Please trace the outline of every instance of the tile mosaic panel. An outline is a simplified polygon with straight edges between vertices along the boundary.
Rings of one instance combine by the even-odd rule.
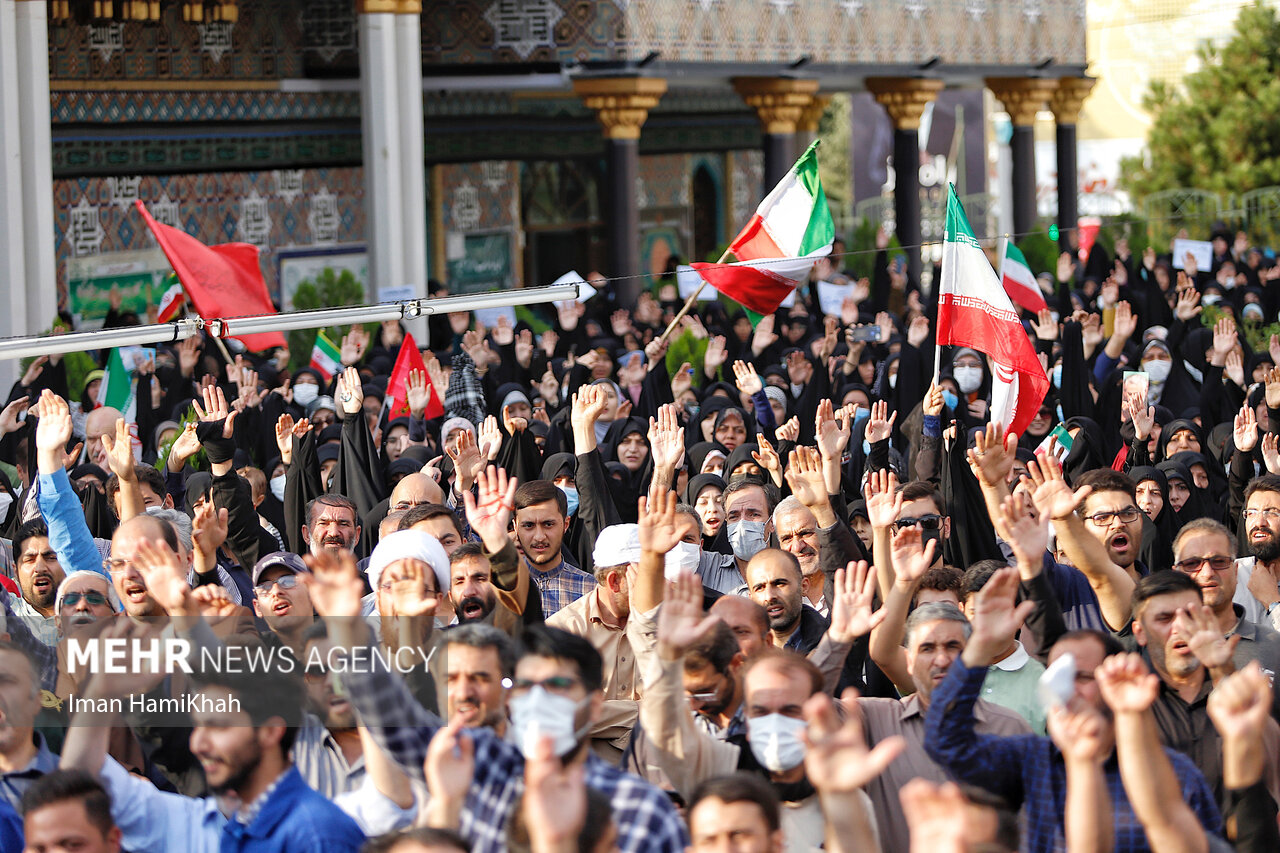
[[[54,181],[55,231],[60,306],[66,302],[66,260],[101,253],[154,248],[155,244],[131,203],[140,198],[159,221],[179,227],[208,244],[238,241],[251,242],[262,248],[262,267],[270,291],[277,289],[275,255],[279,249],[361,243],[364,239],[363,177],[360,168],[324,168],[295,170],[85,178]]]

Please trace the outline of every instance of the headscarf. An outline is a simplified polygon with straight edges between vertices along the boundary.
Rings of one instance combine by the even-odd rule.
[[[1170,505],[1168,482],[1164,472],[1153,466],[1138,466],[1127,472],[1136,486],[1149,480],[1156,484],[1163,500],[1162,509],[1154,520],[1147,517],[1144,512],[1142,546],[1140,550],[1139,557],[1147,567],[1153,570],[1171,567],[1173,558],[1172,543],[1180,528],[1175,517],[1175,513]]]

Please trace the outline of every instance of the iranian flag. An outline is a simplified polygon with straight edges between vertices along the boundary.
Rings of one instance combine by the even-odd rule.
[[[105,368],[105,374],[99,385],[96,401],[102,406],[113,408],[122,413],[125,420],[131,423],[136,422],[136,387],[134,381],[134,357],[132,349],[123,352],[121,348],[110,349]]]
[[[330,381],[334,376],[342,370],[341,356],[340,349],[320,330],[314,344],[310,362],[310,367],[320,372],[326,382]]]
[[[835,237],[834,225],[819,176],[816,150],[819,142],[815,141],[759,206],[755,214],[730,245],[729,250],[738,260],[734,263],[691,263],[709,284],[744,307],[754,326],[764,315],[773,313],[808,275],[814,263],[829,254]]]
[[[1038,312],[1047,308],[1041,289],[1024,256],[1011,240],[1004,239],[1000,263],[1000,271],[1003,287],[1012,300],[1025,309],[1032,312]]]
[[[954,189],[950,185],[938,302],[937,344],[970,347],[989,356],[993,371],[991,420],[1000,422],[1019,436],[1036,414],[1051,384],[1013,305],[973,233]]]
[[[157,323],[166,323],[177,319],[186,303],[186,297],[181,285],[177,280],[176,276],[170,276],[173,282],[162,296],[158,308]]]

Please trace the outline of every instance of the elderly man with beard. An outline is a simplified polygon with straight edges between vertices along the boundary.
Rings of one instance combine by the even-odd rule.
[[[1243,669],[1250,661],[1257,660],[1264,671],[1273,675],[1280,671],[1280,635],[1269,627],[1252,622],[1245,615],[1245,608],[1232,601],[1238,587],[1237,566],[1233,557],[1237,552],[1236,538],[1224,525],[1211,519],[1202,518],[1191,521],[1180,530],[1173,543],[1174,569],[1192,578],[1201,591],[1204,606],[1210,610],[1222,635],[1237,638],[1232,660],[1236,670]],[[1272,716],[1280,717],[1280,694],[1273,690]]]
[[[1204,596],[1195,581],[1182,572],[1157,572],[1140,581],[1133,595],[1133,638],[1145,653],[1153,671],[1160,677],[1160,692],[1152,708],[1163,744],[1187,755],[1207,779],[1220,805],[1224,803],[1221,738],[1208,716],[1207,703],[1214,686],[1236,670],[1233,660],[1234,642],[1225,637],[1212,611],[1201,604]],[[1280,801],[1280,726],[1268,719],[1264,740],[1267,759],[1265,779],[1273,799]]]
[[[1280,632],[1280,475],[1265,474],[1250,481],[1245,492],[1245,508],[1242,513],[1242,531],[1252,555],[1236,560],[1237,582],[1233,600],[1244,608],[1244,616],[1256,624],[1269,626]]]
[[[362,531],[357,508],[353,501],[340,495],[324,494],[310,501],[305,510],[308,523],[302,527],[302,536],[313,556],[326,552],[336,555],[354,552]]]

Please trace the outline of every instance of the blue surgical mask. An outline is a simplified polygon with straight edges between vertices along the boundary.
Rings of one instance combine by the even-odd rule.
[[[567,517],[571,517],[576,514],[579,504],[579,497],[578,490],[574,487],[570,486],[558,485],[557,487],[565,494],[567,501]]]
[[[869,418],[869,409],[861,406],[858,406],[855,410],[853,423],[855,425]]]
[[[1062,373],[1063,367],[1061,363],[1053,367],[1052,374],[1052,383],[1055,388],[1061,388],[1062,378]]]
[[[727,534],[734,555],[738,560],[747,561],[766,548],[767,544],[765,533],[765,522],[749,520],[743,520],[727,524]]]
[[[954,392],[949,389],[943,389],[942,393],[944,405],[949,409],[953,411],[957,410],[959,403],[958,397]]]
[[[864,438],[862,443],[862,447],[864,455],[869,456],[871,448],[871,443]]]

